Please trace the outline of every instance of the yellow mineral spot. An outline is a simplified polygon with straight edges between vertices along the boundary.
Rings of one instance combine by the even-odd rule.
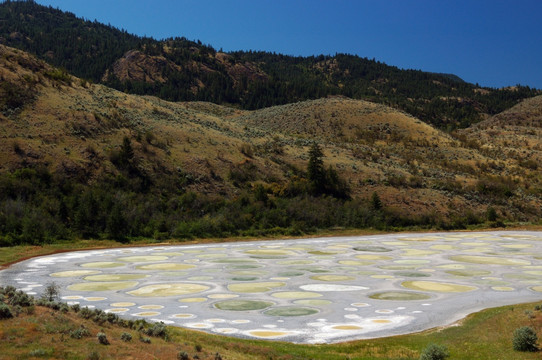
[[[145,256],[131,256],[118,258],[119,261],[128,262],[144,262],[161,261],[166,260],[169,258],[166,256],[151,255],[147,255]]]
[[[197,298],[184,298],[179,300],[179,302],[186,303],[194,303],[203,302],[207,301],[207,298],[199,297]]]
[[[101,274],[99,275],[92,275],[84,277],[84,280],[91,281],[110,281],[108,282],[115,281],[135,280],[142,279],[148,277],[148,275],[138,274]]]
[[[117,307],[131,307],[136,305],[135,303],[131,302],[116,302],[118,303],[114,303],[110,304],[110,306]]]
[[[452,245],[442,244],[440,245],[434,245],[430,247],[431,249],[438,250],[452,250],[456,248]]]
[[[480,264],[500,265],[521,266],[526,265],[530,265],[531,263],[530,261],[526,260],[508,257],[507,258],[501,257],[486,256],[464,255],[458,255],[454,256],[451,256],[450,259],[455,261]]]
[[[329,281],[333,282],[338,281],[348,281],[355,280],[355,277],[343,275],[317,275],[309,277],[314,280],[325,281]]]
[[[93,262],[82,264],[79,266],[86,268],[113,268],[118,267],[125,266],[125,264],[116,262],[109,262],[105,261],[103,262]]]
[[[392,258],[393,257],[382,255],[364,254],[360,255],[356,255],[355,257],[362,260],[391,260]]]
[[[304,299],[315,298],[323,296],[322,294],[317,293],[313,292],[297,291],[291,291],[287,292],[277,292],[270,295],[273,297],[283,299]]]
[[[437,251],[430,250],[412,249],[403,249],[403,251],[402,255],[405,256],[411,257],[412,256],[425,256],[435,254],[439,252]]]
[[[426,242],[431,241],[440,240],[443,238],[441,237],[431,236],[427,236],[425,237],[409,237],[403,238],[400,240],[407,241]]]
[[[249,250],[245,251],[245,253],[253,255],[258,255],[277,256],[288,256],[295,255],[295,252],[287,250],[273,249],[258,249],[254,250]]]
[[[115,281],[113,282],[98,282],[78,283],[70,285],[67,288],[72,291],[109,291],[122,290],[137,286],[139,282],[133,281]]]
[[[362,329],[362,327],[353,325],[336,325],[338,326],[334,326],[331,328],[338,330],[358,330]]]
[[[512,287],[500,286],[495,286],[491,287],[493,290],[498,291],[512,291],[516,290]]]
[[[466,292],[472,291],[478,289],[473,286],[464,285],[449,283],[445,283],[429,281],[406,281],[401,284],[405,288],[424,291],[439,292],[447,293]]]
[[[191,264],[173,263],[159,263],[155,264],[151,264],[138,266],[137,268],[143,270],[185,270],[195,268],[196,266]]]
[[[257,282],[255,283],[237,283],[228,285],[228,289],[233,292],[244,293],[255,293],[266,292],[271,290],[275,288],[282,287],[287,284],[283,282]]]
[[[139,309],[148,310],[153,310],[162,309],[165,307],[161,305],[143,305],[138,307]]]
[[[160,315],[160,312],[142,312],[134,314],[136,316],[147,317],[151,316],[155,316]]]
[[[52,273],[49,275],[52,277],[75,277],[79,276],[92,275],[101,273],[101,271],[91,270],[74,270],[72,271],[67,271]]]
[[[193,314],[185,313],[181,313],[179,314],[175,314],[171,316],[174,318],[193,318],[194,316]]]
[[[255,331],[250,331],[249,334],[255,337],[264,338],[272,338],[285,336],[290,334],[290,332],[278,331],[271,331],[257,330],[253,330]]]
[[[110,309],[106,310],[106,312],[111,313],[122,313],[130,310],[127,308],[113,308],[115,309]]]
[[[167,284],[162,284],[148,285],[132,291],[130,291],[127,293],[134,296],[147,297],[152,297],[173,296],[184,295],[202,292],[207,290],[211,287],[205,285],[190,283],[171,283]]]
[[[513,249],[520,249],[531,248],[532,246],[532,244],[504,244],[506,245],[501,245],[501,247]]]

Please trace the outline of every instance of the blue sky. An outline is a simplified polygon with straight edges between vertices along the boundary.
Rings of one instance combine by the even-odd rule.
[[[521,84],[542,89],[542,0],[278,0],[47,0],[37,0],[38,3],[73,12],[78,16],[112,25],[136,34],[150,36],[158,39],[179,36],[201,41],[223,51],[244,50],[262,50],[292,55],[309,55],[347,53],[375,59],[402,68],[455,74],[467,81],[490,87],[500,87]]]

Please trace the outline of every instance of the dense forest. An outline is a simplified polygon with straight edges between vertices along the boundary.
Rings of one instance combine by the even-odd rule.
[[[78,18],[73,14],[37,4],[32,1],[6,1],[0,4],[0,43],[27,51],[81,78],[102,83],[128,93],[154,95],[170,101],[185,101],[200,100],[235,106],[246,109],[256,109],[333,95],[339,95],[381,103],[400,109],[441,129],[450,131],[456,128],[464,128],[483,119],[486,114],[492,115],[509,108],[521,100],[540,94],[539,90],[523,86],[506,89],[485,88],[465,82],[453,75],[429,73],[418,70],[405,70],[376,61],[354,55],[343,54],[297,57],[265,52],[239,51],[221,55],[213,47],[181,37],[159,40],[135,36],[112,26]],[[129,50],[136,50],[148,58],[158,59],[149,70],[159,74],[161,81],[150,81],[126,77],[120,78],[115,71],[115,65]]]
[[[433,214],[420,214],[416,216],[407,216],[385,206],[376,192],[370,199],[352,199],[339,176],[332,170],[315,170],[310,168],[291,179],[279,196],[268,187],[260,185],[244,189],[239,196],[232,198],[216,195],[206,195],[182,190],[186,180],[173,175],[154,180],[141,173],[125,168],[121,175],[104,177],[90,186],[52,173],[43,167],[21,169],[0,175],[0,247],[27,244],[41,244],[76,238],[113,239],[123,242],[140,237],[153,238],[157,241],[174,238],[179,240],[206,237],[298,235],[331,228],[372,228],[384,230],[411,228],[463,229],[470,225],[487,223],[493,225],[502,226],[495,215],[474,212],[460,213],[452,212],[446,217]]]

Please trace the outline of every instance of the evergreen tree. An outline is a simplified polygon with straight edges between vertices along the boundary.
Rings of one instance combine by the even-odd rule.
[[[323,160],[323,153],[319,145],[315,141],[311,147],[309,151],[309,160],[307,169],[307,173],[308,179],[310,183],[311,188],[311,192],[315,195],[322,195],[325,191],[325,179],[326,177]]]

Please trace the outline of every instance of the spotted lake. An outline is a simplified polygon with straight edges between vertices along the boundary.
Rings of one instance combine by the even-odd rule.
[[[63,301],[118,314],[126,318],[139,318],[229,336],[290,341],[298,343],[325,343],[402,334],[452,323],[470,313],[489,307],[538,300],[542,299],[542,232],[505,232],[405,234],[353,237],[338,237],[182,246],[163,246],[81,251],[34,258],[14,265],[0,272],[0,284],[14,286],[30,294],[39,296],[47,284],[53,282],[60,286]]]

